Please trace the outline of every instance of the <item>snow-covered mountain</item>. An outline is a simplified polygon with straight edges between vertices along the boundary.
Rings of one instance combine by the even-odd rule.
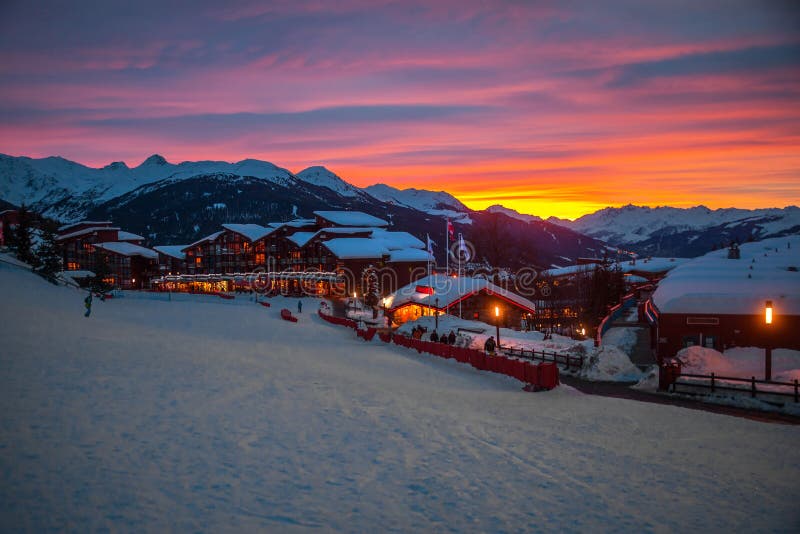
[[[319,186],[327,188],[345,197],[356,197],[365,193],[362,190],[350,184],[328,169],[322,166],[313,166],[300,171],[296,176],[299,180]]]
[[[152,155],[137,167],[131,169],[123,162],[114,162],[102,168],[92,168],[58,157],[36,159],[25,157],[16,157],[0,154],[0,198],[17,205],[24,203],[45,215],[67,221],[82,217],[94,206],[133,190],[140,186],[169,178],[177,180],[190,178],[198,175],[225,174],[253,177],[284,185],[294,184],[297,180],[290,172],[267,162],[249,159],[234,163],[215,161],[184,162],[179,164],[168,163],[161,155]]]
[[[672,254],[682,256],[696,256],[733,240],[741,241],[757,240],[800,232],[800,208],[794,206],[751,210],[731,208],[713,210],[704,206],[689,208],[655,207],[627,205],[619,208],[605,208],[572,221],[550,218],[549,221],[618,246],[648,254]]]
[[[731,225],[743,222],[757,222],[766,236],[800,224],[800,208],[793,206],[781,209],[775,208],[750,210],[731,208],[713,210],[704,206],[698,206],[686,209],[669,207],[655,207],[627,205],[620,208],[605,208],[572,221],[551,218],[550,221],[616,244],[631,244],[641,242],[650,238],[654,232],[669,232],[676,233],[689,230],[702,230],[722,225]]]
[[[488,207],[485,211],[492,213],[501,213],[513,218],[526,222],[540,221],[542,220],[540,217],[533,215],[522,214],[515,210],[510,208],[507,208],[501,205],[497,204]]]
[[[411,208],[434,215],[448,217],[465,224],[469,223],[469,209],[457,199],[449,193],[442,191],[437,192],[412,188],[401,190],[385,184],[375,184],[362,189],[368,194],[384,202]]]

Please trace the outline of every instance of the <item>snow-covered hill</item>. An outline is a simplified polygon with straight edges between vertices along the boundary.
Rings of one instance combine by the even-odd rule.
[[[356,197],[363,194],[362,190],[350,184],[328,169],[322,166],[313,166],[303,170],[295,175],[301,181],[322,187],[325,187],[345,197]]]
[[[368,194],[384,202],[391,203],[419,210],[433,215],[449,217],[464,224],[468,224],[470,220],[468,214],[470,210],[456,198],[447,192],[441,191],[437,192],[412,188],[401,190],[385,184],[375,184],[362,189]]]
[[[733,228],[740,225],[752,226],[756,233],[754,238],[764,238],[800,227],[800,208],[792,206],[781,209],[775,208],[750,210],[731,208],[714,210],[701,206],[686,209],[669,207],[652,207],[628,205],[620,208],[605,208],[572,221],[550,218],[550,221],[616,245],[630,245],[644,242],[654,237],[687,232],[700,232],[716,227]]]
[[[4,155],[0,154],[0,198],[17,205],[24,203],[46,215],[66,221],[81,217],[94,206],[128,192],[140,186],[169,178],[179,180],[197,176],[223,173],[240,176],[254,177],[286,186],[296,184],[296,178],[288,171],[268,162],[248,159],[235,163],[216,161],[185,162],[178,164],[169,163],[162,156],[152,155],[136,168],[130,168],[123,162],[114,162],[102,168],[92,168],[58,157],[37,159]]]
[[[501,205],[497,204],[488,207],[485,211],[492,213],[501,213],[513,218],[526,222],[540,221],[542,220],[540,217],[533,215],[522,214],[515,210],[510,208],[507,208]]]
[[[755,524],[763,531],[792,531],[800,498],[798,428],[657,404],[586,395],[564,385],[551,392],[529,393],[514,379],[378,341],[363,342],[350,329],[328,325],[315,316],[315,300],[306,299],[297,324],[280,320],[280,308],[296,309],[297,299],[274,298],[268,309],[238,295],[232,301],[201,295],[126,292],[125,297],[94,302],[90,318],[83,317],[83,292],[51,285],[37,276],[0,262],[0,340],[0,451],[0,523],[2,531],[125,531],[360,532],[493,531],[738,531]]]

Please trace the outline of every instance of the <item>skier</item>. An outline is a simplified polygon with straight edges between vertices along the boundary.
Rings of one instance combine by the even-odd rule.
[[[298,300],[298,306],[297,304],[298,312],[298,313],[302,313],[302,301],[300,300]]]
[[[91,313],[92,299],[92,293],[90,292],[86,298],[84,299],[85,309],[86,307],[85,317],[89,317]]]
[[[485,343],[484,347],[485,351],[489,354],[493,354],[495,350],[496,344],[493,336],[490,336]]]
[[[453,345],[455,345],[456,337],[455,333],[451,330],[448,335],[448,344]]]

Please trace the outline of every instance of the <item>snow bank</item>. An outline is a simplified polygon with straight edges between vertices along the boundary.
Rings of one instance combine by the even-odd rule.
[[[599,381],[638,382],[642,377],[643,373],[630,360],[627,354],[619,348],[613,345],[604,345],[591,354],[581,373],[581,377],[588,380]]]
[[[637,333],[635,329],[631,328],[622,328],[615,327],[608,330],[602,339],[602,346],[614,345],[627,355],[631,354],[633,349],[637,342]]]
[[[749,378],[753,376],[763,379],[765,359],[765,349],[756,347],[737,347],[726,350],[724,354],[709,348],[694,346],[681,350],[675,357],[681,361],[683,371],[692,374],[702,374],[707,375],[713,373],[719,376],[726,376],[740,378]],[[800,351],[785,349],[773,349],[772,354],[772,360],[773,380],[789,382],[800,378]]]

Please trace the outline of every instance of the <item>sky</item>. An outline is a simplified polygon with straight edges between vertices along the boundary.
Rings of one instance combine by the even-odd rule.
[[[627,204],[758,208],[800,204],[800,4],[777,1],[620,0],[576,2],[438,0],[433,2],[367,0],[246,2],[176,1],[39,2],[4,0],[0,3],[0,153],[37,157],[57,155],[95,167],[122,160],[133,167],[155,152],[171,161],[263,159],[295,172],[312,165],[323,165],[357,186],[375,183],[448,191],[475,210],[499,203],[525,213],[572,218],[606,207]]]

